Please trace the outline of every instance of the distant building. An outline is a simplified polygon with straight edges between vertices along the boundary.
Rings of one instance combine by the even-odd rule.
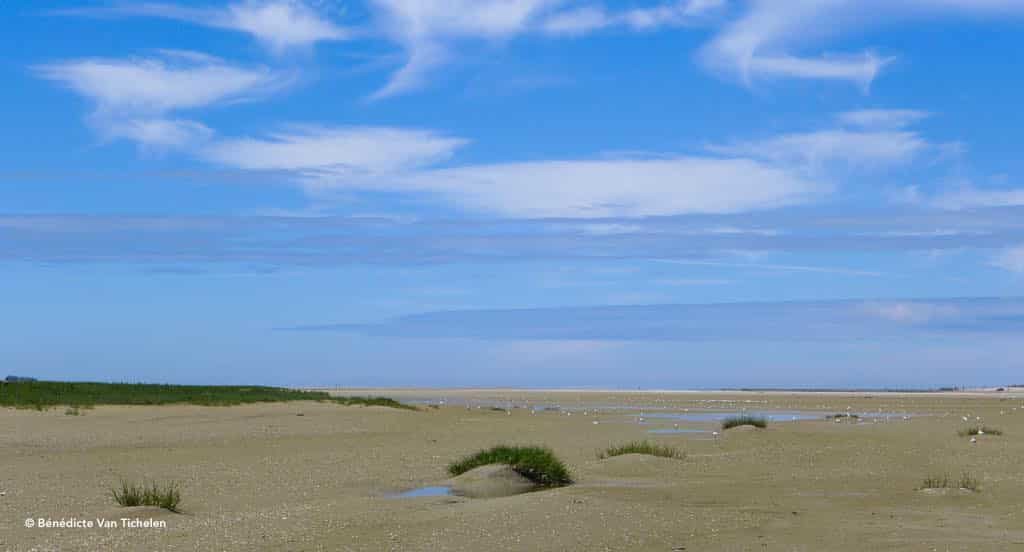
[[[5,378],[5,382],[11,383],[16,382],[34,382],[38,380],[36,378],[28,377],[23,377],[17,376],[9,375]]]

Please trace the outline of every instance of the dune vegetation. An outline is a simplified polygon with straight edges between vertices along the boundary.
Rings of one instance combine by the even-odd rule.
[[[72,408],[102,405],[151,405],[188,404],[206,406],[229,406],[253,403],[299,401],[311,401],[332,402],[344,405],[382,406],[415,410],[415,407],[384,397],[336,397],[322,391],[313,391],[263,386],[215,386],[81,382],[29,381],[0,382],[0,406],[41,410],[60,405],[64,405]]]
[[[722,429],[727,430],[731,428],[742,426],[751,426],[762,429],[766,428],[768,424],[767,418],[748,415],[738,415],[740,416],[729,417],[722,421]]]
[[[667,458],[680,459],[685,458],[685,454],[677,448],[665,445],[661,445],[644,440],[642,441],[635,441],[616,446],[612,446],[597,454],[598,458],[602,459],[629,454],[641,454]]]
[[[448,470],[452,476],[457,476],[477,467],[494,464],[503,464],[508,465],[515,471],[527,479],[538,485],[546,487],[556,487],[571,484],[572,480],[568,468],[547,447],[531,446],[511,446],[499,445],[467,456],[449,465]]]

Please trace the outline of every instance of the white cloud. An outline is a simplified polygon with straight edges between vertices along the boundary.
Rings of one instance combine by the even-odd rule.
[[[68,13],[88,15],[121,15],[166,18],[211,27],[247,33],[263,43],[273,51],[278,52],[297,47],[307,47],[322,41],[342,40],[351,37],[350,31],[338,26],[300,0],[248,0],[217,8],[196,8],[164,3],[138,3],[106,8],[89,8],[64,11]]]
[[[268,170],[297,171],[309,179],[317,179],[326,174],[333,178],[344,176],[394,174],[446,159],[467,141],[426,131],[381,127],[340,127],[332,128],[297,126],[261,139],[251,138],[224,140],[213,144],[200,153],[205,159],[228,166],[250,170]]]
[[[74,60],[38,66],[38,73],[46,78],[61,82],[77,92],[95,101],[101,109],[159,113],[174,110],[200,107],[221,102],[242,100],[270,91],[283,84],[282,76],[266,68],[240,68],[200,54],[172,52],[166,52],[163,59],[110,59],[98,58]]]
[[[672,2],[664,3],[649,7],[632,9],[619,12],[608,12],[603,6],[587,5],[554,13],[547,17],[540,25],[543,31],[550,34],[577,35],[611,27],[622,27],[638,31],[689,24],[725,6],[725,0],[677,0]]]
[[[993,266],[1017,273],[1024,274],[1024,245],[1012,248],[1007,248],[996,255],[992,262]]]
[[[92,101],[96,105],[88,121],[106,138],[128,138],[148,146],[167,146],[185,144],[192,138],[210,133],[208,128],[197,122],[167,119],[167,113],[219,104],[251,100],[278,90],[291,82],[287,76],[263,67],[245,68],[230,65],[216,58],[193,52],[164,51],[160,58],[116,59],[94,58],[63,61],[36,67],[36,72],[44,78],[59,82]]]
[[[1019,0],[785,0],[752,0],[744,14],[729,24],[703,49],[702,58],[710,66],[749,83],[755,78],[776,77],[852,81],[866,89],[881,70],[892,58],[878,56],[870,51],[856,53],[800,55],[795,52],[825,44],[829,41],[864,28],[893,24],[902,20],[961,14],[985,16],[1024,15],[1024,3]]]

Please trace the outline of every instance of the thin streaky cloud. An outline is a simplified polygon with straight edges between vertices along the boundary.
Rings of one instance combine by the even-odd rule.
[[[550,307],[525,309],[455,310],[426,312],[398,317],[375,323],[316,324],[276,328],[291,331],[331,331],[388,337],[438,339],[608,341],[702,341],[747,339],[755,335],[759,341],[791,342],[845,342],[863,340],[909,340],[923,337],[1009,335],[1024,329],[1024,298],[975,297],[968,298],[906,299],[686,304],[653,304]]]
[[[879,277],[886,274],[876,271],[864,270],[836,267],[800,265],[777,264],[754,262],[745,263],[721,261],[673,259],[662,261],[668,263],[677,264],[734,268],[750,270],[760,270],[794,272],[803,272],[857,276]]]
[[[466,144],[467,140],[430,131],[385,127],[323,127],[304,125],[292,125],[262,138],[225,139],[205,148],[200,154],[204,159],[222,165],[239,169],[267,171],[297,171],[302,179],[318,179],[317,175],[326,174],[339,178],[343,175],[351,177],[379,174],[391,174],[448,159],[456,150]]]
[[[336,24],[303,2],[295,0],[247,0],[215,8],[200,8],[168,3],[127,3],[114,6],[57,10],[51,13],[69,15],[119,17],[145,17],[171,19],[203,26],[246,33],[263,43],[271,50],[278,53],[294,48],[308,47],[319,42],[345,40],[352,37],[353,31]]]
[[[882,70],[894,60],[894,56],[879,55],[869,49],[861,52],[832,53],[820,50],[833,41],[863,29],[888,25],[907,20],[934,18],[938,16],[972,15],[982,17],[1024,16],[1024,4],[1016,0],[795,0],[783,2],[772,0],[752,0],[741,15],[728,23],[702,50],[700,57],[705,65],[749,85],[758,79],[775,78],[851,81],[866,91]],[[819,53],[800,53],[819,48]]]

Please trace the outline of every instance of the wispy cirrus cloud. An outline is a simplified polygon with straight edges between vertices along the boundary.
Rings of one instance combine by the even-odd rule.
[[[457,59],[460,48],[483,42],[498,42],[529,35],[577,36],[614,28],[637,32],[684,27],[700,23],[716,24],[725,18],[730,18],[696,56],[709,68],[748,84],[761,79],[804,79],[854,82],[866,91],[877,76],[898,57],[869,48],[851,52],[829,52],[828,43],[860,30],[906,21],[962,14],[986,17],[1024,15],[1024,8],[1018,0],[796,0],[779,3],[771,0],[752,0],[743,4],[717,0],[648,0],[624,9],[610,9],[597,1],[539,0],[364,0],[369,21],[360,20],[353,26],[341,26],[325,11],[304,0],[241,0],[219,7],[198,7],[166,2],[123,3],[111,6],[59,10],[55,13],[119,17],[156,17],[246,33],[277,53],[322,42],[382,38],[401,47],[405,61],[371,97],[382,98],[403,94],[424,86],[438,68]]]
[[[326,174],[336,178],[394,174],[447,159],[468,141],[431,131],[385,127],[323,127],[296,125],[260,138],[225,139],[205,148],[200,154],[204,159],[235,168],[250,170],[293,171],[303,180],[314,181]]]
[[[501,40],[526,32],[539,15],[559,4],[563,0],[515,0],[510,2],[501,0],[370,0],[380,32],[402,46],[406,54],[406,60],[403,66],[391,76],[389,82],[374,94],[375,99],[403,93],[423,85],[428,74],[451,58],[452,45],[461,40]]]
[[[278,54],[292,48],[308,47],[318,42],[344,40],[351,37],[352,31],[336,24],[304,2],[296,0],[246,0],[239,2],[234,2],[222,7],[194,7],[168,3],[147,2],[129,3],[106,7],[82,8],[58,11],[57,13],[91,16],[154,17],[186,22],[198,25],[247,33]]]
[[[181,51],[162,51],[160,56],[145,58],[90,58],[67,60],[36,66],[33,70],[43,78],[58,82],[93,102],[94,108],[87,121],[106,139],[127,138],[146,146],[180,146],[212,134],[209,128],[196,121],[167,117],[172,113],[220,104],[252,100],[274,92],[290,84],[292,76],[264,67],[239,67],[202,53]]]
[[[688,25],[704,19],[709,15],[721,10],[726,4],[725,0],[677,0],[644,7],[638,7],[621,11],[608,11],[603,5],[586,5],[555,12],[544,19],[540,24],[541,31],[556,35],[579,35],[609,28],[623,28],[636,31],[642,31],[668,27]]]
[[[531,34],[562,35],[579,35],[616,27],[639,31],[686,25],[701,20],[724,5],[724,0],[671,0],[620,11],[610,11],[598,3],[573,3],[563,0],[370,0],[378,31],[400,45],[405,50],[406,62],[391,77],[388,83],[374,94],[373,98],[383,98],[409,92],[424,85],[431,73],[439,67],[452,61],[459,45],[471,41],[500,41]]]
[[[1024,4],[1015,0],[795,0],[784,2],[769,0],[752,0],[742,15],[727,24],[703,49],[701,57],[707,66],[750,84],[755,80],[784,78],[846,81],[855,83],[866,90],[877,76],[895,58],[871,51],[833,53],[819,50],[831,41],[865,28],[887,25],[902,21],[954,15],[1001,16],[1024,16]],[[820,54],[801,53],[818,47]]]

